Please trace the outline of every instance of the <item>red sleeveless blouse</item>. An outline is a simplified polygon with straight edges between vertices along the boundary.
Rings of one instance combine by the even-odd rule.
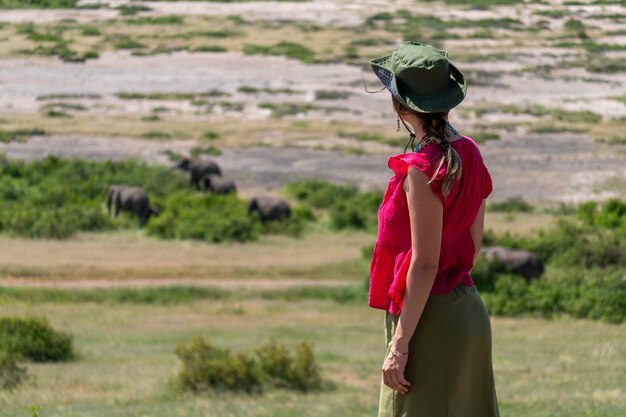
[[[390,179],[381,204],[378,210],[378,230],[370,267],[369,300],[369,307],[383,309],[395,315],[400,313],[406,285],[406,278],[412,253],[410,223],[406,195],[402,186],[409,166],[414,166],[431,178],[443,154],[438,144],[432,144],[417,152],[393,155],[388,160],[388,165],[395,175]],[[456,179],[448,196],[444,198],[441,191],[443,178],[446,171],[445,162],[434,180],[430,185],[432,190],[443,202],[443,223],[440,256],[438,270],[431,292],[435,294],[443,294],[451,292],[456,285],[462,283],[472,287],[473,283],[470,275],[475,249],[469,229],[474,221],[482,202],[492,191],[492,183],[490,174],[484,163],[476,142],[467,135],[449,144],[459,153],[462,166],[462,175],[460,179]]]

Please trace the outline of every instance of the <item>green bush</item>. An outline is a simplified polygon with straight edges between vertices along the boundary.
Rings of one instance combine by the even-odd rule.
[[[497,236],[490,232],[485,233],[483,244],[488,245],[498,244],[506,247],[524,249],[531,251],[537,254],[544,263],[554,266],[568,267],[575,266],[582,268],[626,266],[626,235],[623,228],[603,227],[599,224],[609,218],[600,216],[603,220],[593,220],[597,223],[593,225],[574,219],[560,219],[549,229],[542,229],[534,236],[523,236],[507,233]],[[619,223],[624,220],[612,220]]]
[[[303,391],[307,391],[320,389],[322,385],[322,381],[319,366],[314,356],[311,344],[306,342],[299,342],[292,365],[290,374],[291,378],[290,379],[291,387]]]
[[[291,42],[286,41],[282,41],[270,46],[251,44],[244,45],[243,50],[244,54],[253,55],[251,54],[272,55],[280,55],[299,60],[304,63],[312,63],[314,60],[315,52],[306,46]]]
[[[261,230],[263,234],[282,234],[294,237],[298,237],[302,236],[306,225],[305,221],[310,219],[301,217],[298,215],[293,215],[287,218],[276,220],[271,220],[261,223]]]
[[[600,208],[597,202],[587,202],[582,204],[577,207],[576,212],[577,217],[583,221],[586,225],[612,229],[626,229],[626,201],[615,199],[610,199],[604,203]]]
[[[76,7],[76,0],[0,0],[0,9],[9,9],[30,8],[45,9],[68,8],[72,8]]]
[[[300,342],[293,356],[286,347],[272,339],[266,344],[254,349],[254,355],[247,352],[238,352],[234,355],[227,349],[216,348],[203,337],[196,336],[190,342],[181,344],[175,348],[175,352],[183,363],[183,367],[177,377],[178,387],[196,392],[204,391],[208,389],[242,391],[260,393],[264,391],[267,386],[271,386],[308,391],[321,388],[322,382],[319,367],[314,357],[311,345],[306,342]]]
[[[169,195],[163,202],[162,214],[149,222],[147,228],[149,233],[165,238],[186,239],[196,239],[211,242],[236,241],[244,242],[257,239],[261,229],[259,221],[253,216],[248,216],[246,202],[231,194],[226,195],[204,194],[193,194],[186,191],[181,191]]]
[[[346,228],[359,229],[375,229],[377,220],[377,210],[381,203],[381,194],[374,192],[359,192],[352,197],[342,201],[338,200],[331,208],[330,212],[331,216],[331,226],[335,229],[342,229]]]
[[[496,277],[494,287],[494,293],[484,294],[485,302],[490,313],[497,315],[510,316],[526,313],[530,311],[528,283],[522,278],[515,275],[507,274]]]
[[[322,382],[319,367],[314,357],[311,345],[306,342],[300,342],[296,349],[295,356],[291,354],[286,346],[272,338],[265,344],[254,350],[259,360],[261,367],[268,377],[270,384],[279,387],[307,391],[321,388]]]
[[[202,337],[194,337],[190,342],[178,345],[175,349],[175,353],[183,363],[183,367],[176,378],[181,388],[197,392],[210,389],[223,390],[245,391],[250,393],[261,392],[263,388],[264,376],[261,368],[256,360],[245,352],[239,352],[233,356],[229,350],[216,348]]]
[[[489,203],[489,208],[491,211],[504,212],[532,212],[534,209],[532,205],[523,200],[523,198],[518,196],[518,197],[511,198],[500,202]]]
[[[338,200],[344,200],[354,196],[358,193],[355,187],[330,183],[331,182],[315,179],[306,179],[301,181],[286,183],[285,188],[286,192],[298,200],[315,208],[330,208]]]
[[[471,276],[475,286],[480,291],[494,291],[496,276],[504,274],[507,272],[503,264],[502,264],[496,260],[489,261],[482,255],[477,258],[476,263],[475,263],[471,272]]]
[[[574,317],[601,320],[612,323],[622,323],[626,321],[626,282],[623,278],[623,272],[619,269],[597,269],[583,270],[576,268],[567,270],[559,269],[549,271],[542,279],[534,280],[529,284],[523,278],[512,275],[500,275],[495,278],[495,291],[481,293],[487,307],[491,314],[507,316],[531,315],[549,318],[561,314],[567,314]]]
[[[356,229],[369,229],[373,230],[376,226],[378,208],[382,200],[381,192],[359,192],[354,186],[336,184],[326,181],[315,179],[307,179],[289,183],[284,186],[287,193],[305,205],[319,209],[329,209],[331,226],[335,229],[351,228]]]
[[[518,277],[506,275],[497,266],[488,265],[479,259],[471,274],[478,288],[482,291],[489,309],[495,314],[514,315],[525,313],[551,317],[555,314],[568,314],[574,317],[596,319],[614,323],[626,322],[626,282],[623,271],[626,267],[626,201],[614,199],[600,204],[593,202],[583,203],[567,216],[560,218],[554,225],[531,236],[521,236],[508,233],[497,235],[490,231],[485,233],[483,244],[487,246],[497,244],[507,247],[525,249],[536,253],[546,265],[546,271],[540,279],[534,280],[529,284]]]
[[[58,331],[51,327],[46,318],[40,317],[0,317],[0,351],[25,359],[41,362],[62,361],[73,359],[75,356],[72,343],[72,336],[67,333]]]
[[[183,174],[164,167],[153,166],[131,159],[121,162],[99,162],[76,159],[63,159],[51,156],[38,161],[29,161],[11,160],[1,155],[0,160],[0,198],[4,202],[0,207],[0,231],[22,236],[49,238],[67,238],[79,231],[96,231],[110,229],[117,227],[128,227],[128,223],[113,222],[103,207],[109,185],[119,183],[141,186],[152,196],[158,199],[176,190],[187,188],[187,180]]]
[[[19,365],[17,357],[14,355],[4,351],[0,351],[0,388],[4,390],[10,390],[15,388],[21,384],[27,377],[27,372],[26,368]]]

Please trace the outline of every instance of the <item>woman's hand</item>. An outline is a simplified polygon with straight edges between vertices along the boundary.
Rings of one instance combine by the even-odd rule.
[[[396,390],[403,394],[407,394],[410,384],[411,383],[404,378],[404,371],[406,366],[408,355],[397,355],[392,354],[393,348],[391,348],[382,368],[383,380],[385,384],[391,388]]]

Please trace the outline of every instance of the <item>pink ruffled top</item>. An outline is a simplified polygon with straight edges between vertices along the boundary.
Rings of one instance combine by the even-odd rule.
[[[384,309],[395,315],[401,312],[403,298],[406,286],[406,278],[412,254],[410,223],[406,195],[402,186],[409,166],[413,166],[425,173],[428,177],[432,177],[442,155],[439,145],[433,144],[423,148],[420,152],[392,155],[388,160],[388,165],[395,175],[390,179],[378,212],[378,231],[370,268],[369,307]],[[492,191],[492,182],[476,142],[469,137],[465,136],[458,140],[451,142],[451,146],[459,153],[462,166],[462,175],[459,180],[455,180],[451,191],[445,199],[441,193],[442,181],[446,171],[445,162],[431,184],[432,191],[443,201],[443,222],[440,257],[438,271],[430,293],[443,294],[451,292],[456,285],[460,283],[472,286],[473,282],[470,275],[475,249],[469,229],[474,221],[482,202]]]

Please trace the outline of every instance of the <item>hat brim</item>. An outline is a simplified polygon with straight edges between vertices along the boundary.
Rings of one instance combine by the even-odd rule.
[[[466,95],[467,89],[467,84],[464,76],[460,70],[451,63],[449,63],[451,84],[447,89],[442,92],[435,95],[425,96],[402,91],[398,88],[395,76],[390,67],[391,59],[390,55],[371,60],[370,64],[374,72],[391,94],[408,107],[420,112],[430,113],[449,110],[462,102]]]

